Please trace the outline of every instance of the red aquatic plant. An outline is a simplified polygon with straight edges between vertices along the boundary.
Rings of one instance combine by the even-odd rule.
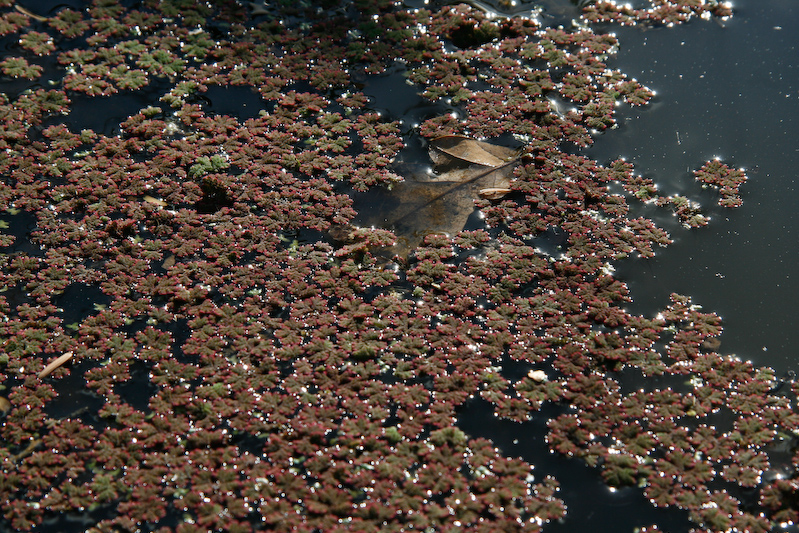
[[[696,179],[719,190],[720,195],[719,204],[724,207],[737,207],[742,204],[742,200],[739,194],[739,188],[747,179],[743,169],[733,169],[728,166],[717,159],[706,162],[699,170],[694,172]]]
[[[403,529],[537,530],[567,513],[554,477],[535,478],[531,463],[507,457],[492,441],[471,438],[458,428],[458,418],[479,397],[501,417],[521,422],[569,406],[548,422],[547,444],[556,452],[585,460],[612,486],[640,485],[653,504],[685,508],[699,527],[753,529],[794,516],[793,480],[763,481],[778,462],[769,454],[777,438],[796,425],[795,389],[778,396],[774,374],[711,350],[722,328],[718,315],[702,312],[686,297],[675,295],[657,317],[635,316],[623,307],[633,296],[609,263],[633,254],[651,258],[671,237],[650,220],[629,215],[634,201],[668,206],[690,227],[707,221],[689,198],[661,198],[654,183],[620,159],[605,166],[568,151],[591,143],[593,133],[615,125],[616,100],[645,105],[653,92],[603,62],[618,46],[616,38],[587,29],[544,28],[532,19],[490,17],[469,5],[409,11],[386,1],[359,3],[352,13],[299,6],[232,6],[147,2],[133,10],[111,1],[97,0],[85,10],[61,9],[43,21],[2,6],[0,33],[9,34],[56,69],[53,90],[33,89],[0,100],[0,197],[4,217],[28,217],[30,228],[8,236],[0,270],[3,285],[0,372],[11,407],[0,423],[0,493],[4,526],[26,531],[69,512],[81,512],[97,529],[250,530],[259,523],[287,529]],[[432,105],[452,106],[449,114],[434,112],[417,127],[421,136],[514,134],[521,148],[506,198],[477,201],[487,224],[451,235],[430,234],[406,257],[391,256],[401,230],[357,226],[357,193],[402,180],[393,163],[408,140],[408,125],[377,112],[360,76],[400,64]],[[72,130],[59,121],[77,101],[103,96],[118,102],[139,89],[163,85],[159,100],[120,109],[118,133]],[[588,18],[670,24],[723,6],[667,3],[641,11],[600,2],[585,11]],[[262,98],[250,119],[213,112],[214,91],[228,86]],[[743,174],[709,162],[696,176],[734,204]],[[19,49],[1,65],[6,76],[38,76],[35,65],[19,61]],[[48,361],[71,350],[74,360],[41,381],[36,375]],[[73,310],[65,299],[86,290],[96,307]],[[58,411],[83,382],[87,405]],[[658,376],[632,391],[622,385],[625,375]],[[760,493],[759,506],[740,503],[740,488]]]

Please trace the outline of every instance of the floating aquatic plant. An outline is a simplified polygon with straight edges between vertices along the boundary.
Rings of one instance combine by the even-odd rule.
[[[0,62],[0,70],[7,76],[15,78],[24,78],[32,80],[41,76],[42,72],[42,67],[35,65],[30,65],[24,58],[18,57],[10,57]]]
[[[694,172],[696,179],[719,190],[720,195],[719,204],[724,207],[739,207],[743,202],[739,194],[739,188],[747,179],[743,169],[733,169],[728,166],[717,159],[714,159],[706,163],[698,170]]]
[[[549,421],[547,441],[553,451],[585,460],[612,486],[638,485],[654,505],[680,507],[703,529],[767,530],[773,523],[795,519],[795,479],[765,480],[780,459],[770,452],[796,425],[795,388],[777,393],[774,374],[713,350],[722,322],[679,294],[655,317],[636,316],[623,308],[632,296],[609,262],[633,255],[650,257],[671,238],[651,220],[629,214],[639,201],[670,207],[688,227],[708,222],[688,197],[661,198],[654,184],[622,160],[603,165],[570,152],[615,123],[615,101],[646,104],[653,92],[603,63],[617,40],[586,28],[552,29],[520,16],[494,19],[467,5],[409,11],[388,1],[353,3],[351,9],[146,2],[134,10],[108,0],[97,0],[84,10],[62,8],[43,21],[2,6],[0,31],[58,65],[52,90],[33,88],[0,100],[1,212],[29,218],[32,227],[3,242],[0,377],[9,404],[0,416],[2,527],[28,531],[73,512],[95,521],[90,530],[252,530],[259,526],[299,530],[380,529],[538,530],[567,514],[555,479],[458,428],[458,416],[478,396],[504,418],[520,421],[543,415],[546,404],[570,407]],[[424,235],[405,258],[386,251],[407,236],[398,230],[357,225],[354,195],[402,181],[393,164],[408,138],[400,121],[374,113],[353,72],[381,72],[399,60],[407,64],[410,79],[429,100],[447,99],[460,113],[428,118],[417,129],[441,163],[504,169],[463,202],[465,213],[481,208],[485,227]],[[707,13],[728,16],[722,3],[661,3],[644,11],[599,1],[586,9],[586,19],[671,25]],[[118,131],[73,130],[59,122],[75,100],[102,96],[122,103]],[[251,88],[263,106],[248,118],[216,114],[203,100],[213,87]],[[723,203],[735,204],[744,175],[712,161],[697,172],[698,180],[720,189]],[[38,73],[15,49],[4,61],[7,76]],[[154,86],[162,93],[130,110],[124,94]],[[634,390],[620,386],[626,372],[659,377]],[[94,309],[73,310],[70,294],[94,293]],[[519,153],[477,139],[512,134]],[[41,368],[71,352],[71,364],[39,379]],[[84,405],[70,405],[66,387],[83,387]],[[511,362],[525,369],[515,376],[502,369]]]

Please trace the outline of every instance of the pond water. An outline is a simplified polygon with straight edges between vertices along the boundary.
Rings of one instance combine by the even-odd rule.
[[[671,292],[690,296],[706,311],[721,314],[725,328],[718,351],[775,368],[778,376],[791,377],[799,368],[794,356],[799,334],[791,314],[799,291],[798,236],[795,129],[799,122],[799,70],[794,61],[799,43],[799,7],[789,0],[738,0],[732,20],[694,20],[680,27],[660,27],[599,25],[594,29],[617,34],[620,50],[606,62],[658,93],[648,107],[620,107],[617,127],[597,136],[592,147],[569,149],[604,164],[622,156],[634,164],[636,172],[653,179],[663,195],[680,194],[699,201],[711,218],[708,227],[686,230],[664,209],[633,207],[669,230],[674,242],[651,258],[613,261],[615,276],[628,284],[632,299],[625,309],[649,317],[668,305]],[[568,511],[564,519],[547,525],[545,531],[630,531],[657,523],[664,531],[688,531],[693,525],[686,510],[654,508],[638,486],[610,489],[596,470],[579,460],[552,453],[546,441],[547,423],[574,408],[566,402],[548,403],[525,424],[500,419],[493,414],[497,406],[481,399],[470,399],[457,409],[457,425],[470,438],[488,438],[504,456],[518,457],[535,466],[536,483],[549,474],[557,480]],[[418,87],[407,83],[408,65],[398,60],[382,74],[354,74],[352,81],[369,99],[369,108],[381,113],[381,120],[399,120],[404,147],[392,169],[410,180],[405,184],[354,193],[348,184],[336,183],[329,188],[354,197],[357,225],[386,227],[397,232],[406,253],[414,248],[427,230],[458,231],[445,224],[438,226],[426,198],[410,211],[406,208],[431,188],[417,184],[428,170],[427,146],[417,126],[434,117],[462,113],[464,108],[443,99],[435,102],[422,98]],[[65,122],[74,132],[86,127],[110,136],[120,134],[122,121],[170,89],[172,81],[162,77],[145,91],[105,99],[74,96],[69,116],[49,118],[45,125]],[[60,400],[46,409],[55,426],[66,418],[79,418],[102,431],[112,425],[96,413],[111,402],[86,387],[84,372],[106,364],[96,355],[73,363],[69,377],[51,380]],[[229,114],[242,121],[276,109],[274,101],[265,104],[254,88],[217,86],[186,100],[213,114]],[[716,206],[717,195],[701,188],[691,173],[713,157],[746,170],[749,180],[742,188],[743,205],[733,210]],[[132,349],[126,368],[131,378],[117,382],[113,393],[122,404],[151,418],[160,388],[153,379],[156,363],[141,360]],[[74,330],[114,301],[99,286],[75,282],[52,299],[68,327],[75,323]],[[209,363],[213,356],[184,353],[183,347],[196,337],[191,316],[163,325],[172,338],[171,355],[187,367]],[[19,238],[12,251],[35,256],[45,253],[28,238],[37,221],[28,212],[7,212],[2,219]],[[685,375],[646,379],[635,369],[616,376],[625,393],[644,387],[690,391]],[[540,18],[545,24],[566,25],[580,12],[573,1],[546,0]],[[253,371],[227,347],[208,372],[185,385],[192,393],[227,367]],[[333,241],[325,232],[307,229],[280,236],[291,257],[303,244]],[[271,432],[266,431],[231,444],[241,458],[245,452],[261,453]],[[502,376],[516,383],[525,378],[530,364],[498,357]],[[280,362],[280,379],[271,385],[277,390],[300,375],[301,361],[287,357]],[[467,197],[467,211],[458,213],[458,224],[474,230],[485,225]],[[299,414],[316,400],[301,383],[296,384]],[[270,324],[279,324],[295,310],[289,302],[269,315]],[[177,260],[172,256],[153,262],[157,275],[173,268]],[[557,231],[550,228],[540,247],[558,251]],[[411,293],[408,272],[402,272],[396,294]],[[133,337],[142,324],[132,319],[118,330]],[[21,289],[7,295],[12,305],[29,302]],[[170,526],[182,520],[176,503],[166,521]],[[379,384],[403,384],[396,374],[387,373]],[[508,146],[520,144],[508,133],[495,142]],[[49,75],[58,68],[51,59],[40,59]],[[292,435],[295,418],[289,417],[280,430]],[[257,298],[265,291],[253,284],[246,297]],[[305,457],[288,457],[294,474]],[[209,289],[208,306],[224,300]],[[306,323],[299,337],[310,338],[314,328]],[[148,208],[158,212],[162,200],[150,198]],[[521,2],[511,13],[523,12],[534,4]],[[181,434],[173,447],[181,460]],[[430,317],[431,333],[443,323]],[[381,432],[389,421],[380,418],[375,425]],[[405,5],[421,8],[426,2],[413,0]],[[221,417],[222,434],[227,436],[228,421]],[[383,285],[365,288],[380,295]],[[368,349],[352,355],[369,359]],[[422,429],[414,438],[428,442]],[[342,419],[353,414],[341,406]],[[344,309],[338,296],[329,300]],[[9,82],[9,94],[20,84]],[[483,1],[469,2],[480,9]]]
[[[696,231],[671,231],[676,242],[649,261],[619,262],[617,275],[629,283],[635,301],[629,308],[646,314],[662,306],[671,292],[692,295],[699,306],[722,315],[725,329],[720,350],[776,369],[781,373],[799,370],[796,358],[799,335],[794,312],[799,291],[799,276],[797,272],[799,227],[796,130],[799,125],[799,68],[795,60],[799,43],[799,34],[793,30],[799,22],[799,5],[789,0],[735,1],[736,16],[722,24],[697,21],[673,28],[614,28],[621,42],[619,53],[609,63],[658,92],[651,106],[624,113],[619,130],[605,132],[585,154],[602,162],[622,156],[634,163],[637,172],[650,177],[668,194],[698,195],[699,188],[690,173],[707,160],[717,156],[732,166],[745,168],[749,181],[742,187],[744,204],[735,210],[712,208],[710,225]],[[701,201],[704,207],[713,207],[715,200],[709,195]]]

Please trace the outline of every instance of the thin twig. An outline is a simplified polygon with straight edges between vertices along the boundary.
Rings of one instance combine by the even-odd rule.
[[[38,375],[39,378],[42,379],[50,374],[56,369],[63,365],[71,359],[73,355],[73,351],[69,351],[60,356],[47,365]]]
[[[23,7],[18,4],[13,5],[17,11],[38,21],[43,22],[47,22],[48,18],[34,13]]]

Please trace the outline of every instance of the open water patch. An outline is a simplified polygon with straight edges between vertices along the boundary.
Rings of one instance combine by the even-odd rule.
[[[718,312],[724,318],[723,350],[776,368],[780,373],[796,369],[794,348],[799,342],[799,331],[793,324],[794,295],[799,293],[799,279],[794,270],[799,254],[793,243],[799,233],[799,220],[795,207],[797,153],[791,137],[799,118],[796,107],[790,104],[799,92],[799,71],[791,60],[799,45],[796,34],[786,29],[799,19],[799,10],[791,3],[776,0],[767,2],[738,2],[735,17],[723,24],[693,24],[672,28],[619,28],[620,50],[609,62],[657,90],[657,103],[641,113],[622,113],[621,128],[601,136],[583,153],[600,161],[624,155],[635,165],[636,171],[654,179],[664,193],[695,196],[697,187],[689,173],[710,157],[718,156],[735,166],[746,167],[750,180],[743,186],[744,204],[735,210],[711,210],[710,226],[689,232],[672,231],[676,243],[648,261],[617,264],[617,275],[628,283],[635,297],[630,310],[649,313],[666,301],[670,292],[690,294],[706,309]],[[701,200],[702,205],[713,204],[712,197]]]

